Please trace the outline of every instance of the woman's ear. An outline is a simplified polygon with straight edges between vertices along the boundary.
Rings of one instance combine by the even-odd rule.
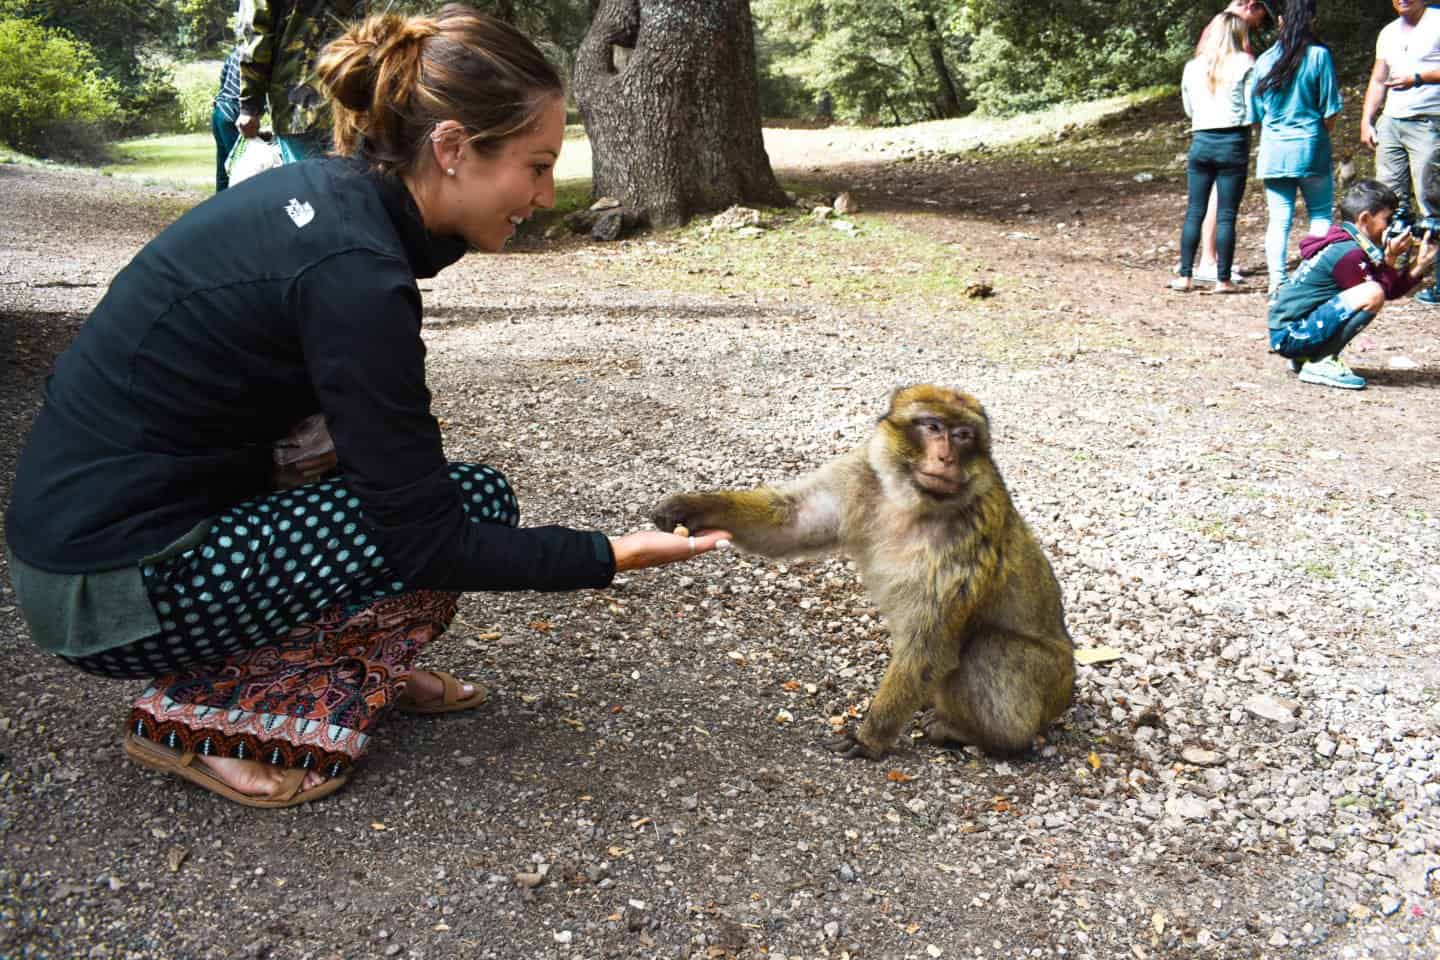
[[[432,153],[438,168],[452,176],[465,144],[464,127],[455,120],[446,120],[436,125],[430,136],[432,147]]]

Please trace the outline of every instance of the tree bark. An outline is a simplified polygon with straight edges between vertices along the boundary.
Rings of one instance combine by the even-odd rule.
[[[787,200],[774,176],[762,140],[752,21],[748,0],[601,0],[575,60],[575,95],[591,144],[595,195],[615,197],[656,225],[677,225],[699,211],[722,209],[741,201],[782,206]]]
[[[936,19],[932,13],[925,13],[925,25],[927,32],[927,44],[933,67],[940,83],[939,109],[942,117],[955,117],[961,115],[963,107],[959,91],[944,56],[943,40]]]

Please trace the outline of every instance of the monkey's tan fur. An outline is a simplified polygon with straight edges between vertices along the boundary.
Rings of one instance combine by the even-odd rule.
[[[663,501],[652,514],[658,528],[727,529],[742,549],[773,557],[840,549],[854,560],[873,599],[887,619],[892,637],[891,662],[861,726],[829,744],[844,755],[878,757],[886,752],[920,706],[934,705],[924,729],[933,742],[959,741],[1002,753],[1022,750],[1070,705],[1074,682],[1073,647],[1065,625],[1058,583],[1030,528],[1017,513],[991,456],[988,419],[978,400],[967,394],[929,384],[899,389],[868,442],[813,473],[778,488],[677,494]]]

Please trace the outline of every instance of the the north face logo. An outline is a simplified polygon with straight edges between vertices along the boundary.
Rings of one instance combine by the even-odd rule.
[[[302,228],[314,219],[314,210],[310,203],[306,202],[302,203],[296,198],[292,198],[284,209],[297,228]]]

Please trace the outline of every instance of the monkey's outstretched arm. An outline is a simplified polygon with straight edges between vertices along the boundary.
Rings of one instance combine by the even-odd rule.
[[[653,510],[651,520],[663,531],[682,524],[692,530],[721,529],[731,531],[737,545],[749,551],[772,557],[823,550],[836,546],[839,541],[842,499],[836,473],[830,466],[782,488],[681,493],[668,497]]]

